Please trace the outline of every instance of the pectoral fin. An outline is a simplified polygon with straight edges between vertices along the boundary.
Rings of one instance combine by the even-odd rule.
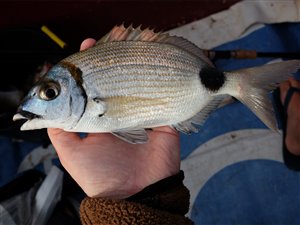
[[[143,144],[147,142],[148,140],[148,136],[146,131],[144,130],[146,129],[138,129],[134,130],[124,130],[116,131],[112,132],[112,134],[125,141],[132,144]]]
[[[107,105],[105,101],[99,97],[92,97],[94,98],[89,98],[86,108],[86,112],[87,110],[91,116],[100,117],[101,117],[106,113],[107,109]]]

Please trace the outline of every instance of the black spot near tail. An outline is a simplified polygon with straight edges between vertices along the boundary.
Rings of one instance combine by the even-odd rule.
[[[199,74],[201,81],[201,82],[204,86],[206,88],[211,91],[215,92],[219,90],[222,87],[226,80],[226,76],[225,76],[224,72],[220,71],[217,69],[212,67],[206,66],[200,70]]]

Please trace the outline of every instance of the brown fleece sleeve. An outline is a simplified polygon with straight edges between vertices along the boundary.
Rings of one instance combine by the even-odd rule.
[[[182,182],[183,178],[183,173],[182,170],[179,174],[165,179],[151,185],[135,195],[125,200],[116,200],[101,198],[90,198],[88,197],[83,200],[80,207],[81,220],[83,225],[111,225],[153,225],[190,225],[194,223],[183,215],[187,213],[189,205],[189,192]]]

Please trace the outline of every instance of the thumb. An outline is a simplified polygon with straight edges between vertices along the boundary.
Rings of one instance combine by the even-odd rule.
[[[86,39],[82,42],[80,47],[80,51],[87,49],[94,46],[96,44],[96,40],[91,38],[87,38],[89,39]]]
[[[68,150],[71,149],[72,146],[76,146],[81,140],[77,133],[67,132],[61,129],[55,128],[49,128],[47,129],[48,135],[54,147],[58,153],[70,151]]]

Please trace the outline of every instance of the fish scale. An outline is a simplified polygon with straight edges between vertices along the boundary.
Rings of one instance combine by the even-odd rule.
[[[178,55],[178,50],[174,49],[165,56],[161,57],[162,61],[152,56],[163,55],[164,50],[155,43],[143,42],[127,42],[121,43],[115,41],[104,46],[99,50],[92,51],[83,58],[72,57],[68,60],[83,70],[84,81],[87,87],[96,86],[100,89],[100,96],[105,97],[123,95],[137,95],[143,97],[167,97],[171,98],[172,93],[177,100],[182,102],[182,97],[187,96],[186,91],[193,84],[199,80],[197,73],[200,69],[200,60],[195,57],[183,54]],[[87,60],[93,65],[99,65],[95,71],[90,67],[85,67],[85,62],[82,62],[82,59]],[[103,57],[94,58],[94,54],[103,55]],[[147,51],[140,51],[141,47],[149,50]],[[118,52],[118,59],[115,59],[115,52]],[[107,65],[112,59],[114,63],[108,66]],[[165,89],[174,91],[166,92]],[[170,62],[167,65],[164,61]],[[137,79],[139,82],[132,82]],[[161,82],[164,82],[163,89]],[[167,48],[171,51],[171,46]],[[114,51],[109,49],[113,47]],[[190,64],[194,66],[185,66]],[[155,79],[150,79],[152,77]]]
[[[86,72],[83,76],[91,73],[95,73],[99,71],[104,70],[111,67],[117,67],[123,65],[132,65],[130,64],[146,66],[149,65],[155,66],[159,69],[160,65],[163,68],[172,68],[176,70],[188,70],[195,71],[192,69],[201,67],[203,64],[203,62],[193,55],[185,54],[180,49],[172,48],[172,46],[166,45],[162,49],[161,44],[156,43],[142,42],[135,42],[130,41],[126,42],[116,42],[108,43],[103,45],[101,51],[97,49],[93,49],[93,51],[87,51],[85,56],[83,57],[79,54],[75,54],[70,57],[64,59],[73,63]],[[140,46],[147,46],[147,51],[140,51]],[[114,48],[113,52],[110,48]],[[113,63],[108,63],[113,60]]]

